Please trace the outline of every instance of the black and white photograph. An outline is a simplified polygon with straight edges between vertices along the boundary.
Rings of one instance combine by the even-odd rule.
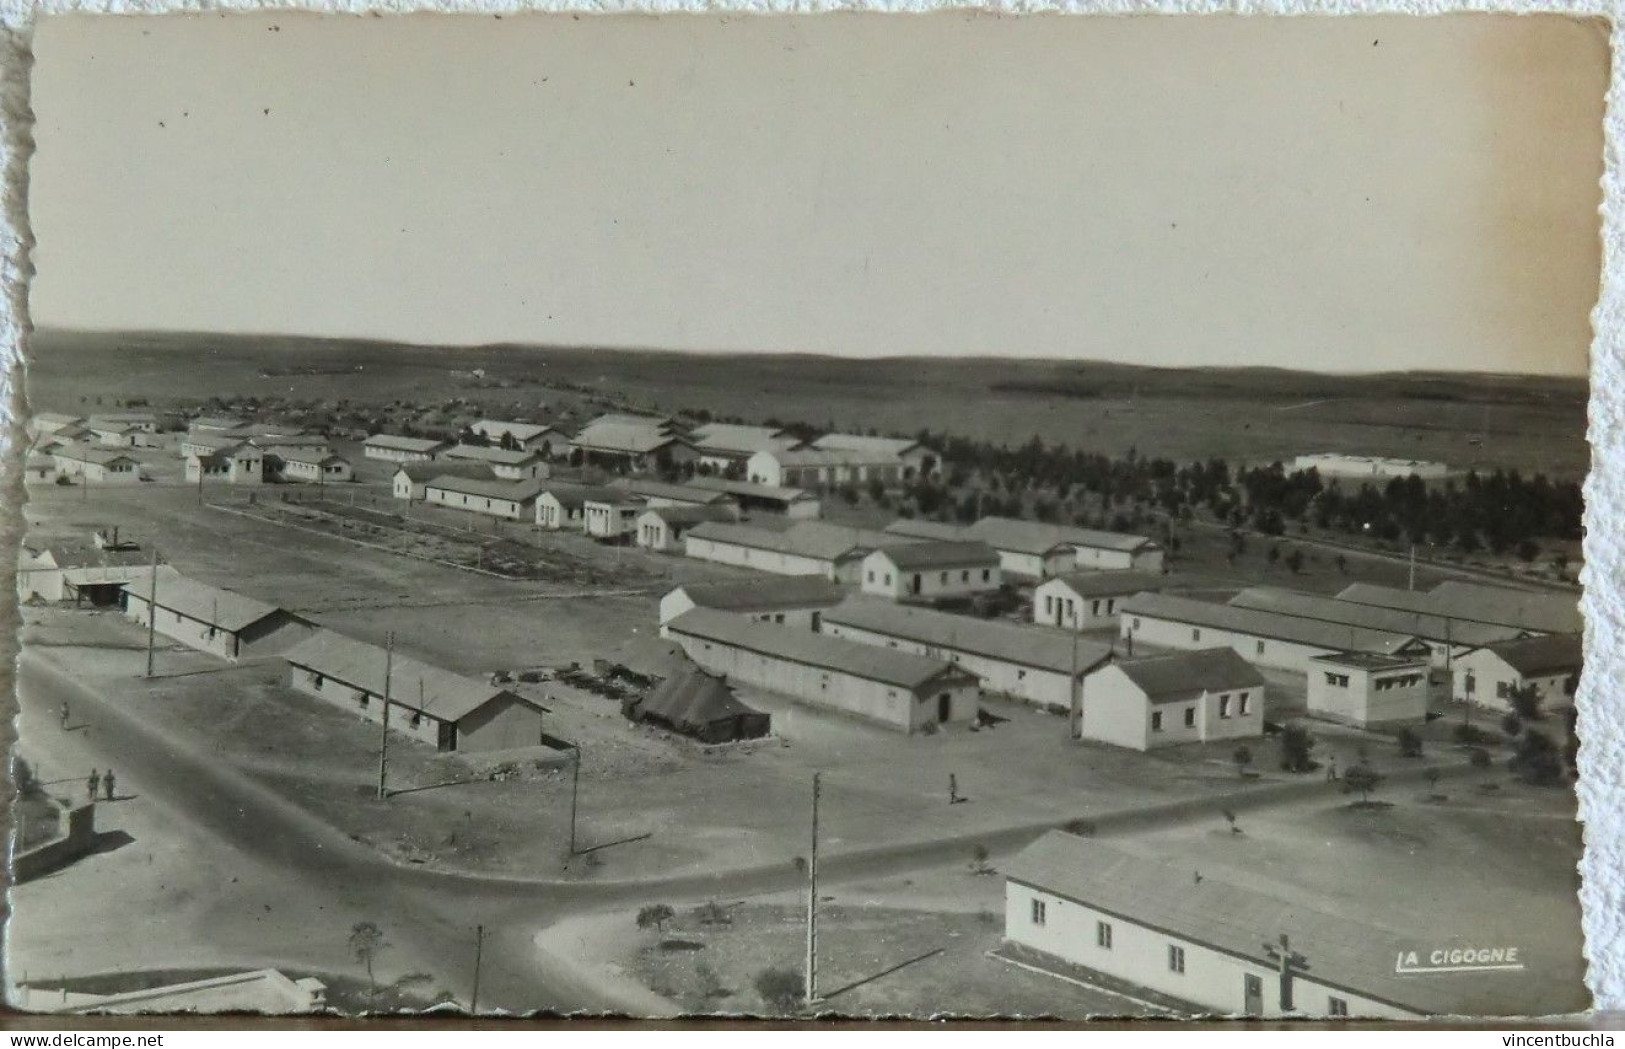
[[[1577,1016],[1591,1008],[1581,904],[1583,708],[1617,699],[1584,669],[1581,604],[1592,312],[1598,300],[1610,24],[1600,18],[1496,13],[1361,17],[1002,15],[988,13],[347,15],[269,12],[42,16],[31,37],[28,331],[8,477],[22,513],[5,1002],[17,1014],[424,1014],[551,1017],[1361,1021]]]

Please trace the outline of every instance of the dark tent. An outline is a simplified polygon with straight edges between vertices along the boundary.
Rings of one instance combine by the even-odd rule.
[[[723,680],[692,666],[668,677],[647,696],[632,698],[623,703],[623,713],[631,720],[661,726],[707,743],[723,743],[766,736],[770,730],[770,716],[749,707],[737,699]]]

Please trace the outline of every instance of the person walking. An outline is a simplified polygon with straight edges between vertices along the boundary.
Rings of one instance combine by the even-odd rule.
[[[105,800],[110,802],[114,800],[115,786],[115,775],[111,768],[104,773],[103,783],[105,794]]]
[[[101,777],[99,771],[93,768],[87,780],[87,800],[92,801],[96,800],[98,791],[101,781]]]
[[[68,727],[70,718],[70,709],[67,701],[63,701],[60,707],[59,715],[61,728],[65,731]]]
[[[1336,758],[1331,756],[1328,760],[1326,778],[1326,782],[1330,783],[1338,781],[1338,775]]]

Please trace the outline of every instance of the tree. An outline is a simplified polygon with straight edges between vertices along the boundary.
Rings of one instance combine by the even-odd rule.
[[[1413,728],[1405,727],[1398,732],[1396,739],[1401,756],[1409,758],[1420,758],[1423,754],[1423,740]]]
[[[1313,770],[1315,764],[1311,755],[1315,742],[1311,733],[1301,725],[1289,723],[1281,732],[1281,763],[1283,770],[1294,773],[1303,773]]]
[[[885,484],[877,477],[871,477],[867,483],[867,490],[871,501],[877,504],[881,504],[885,497]]]
[[[1508,712],[1501,721],[1501,728],[1508,737],[1517,737],[1523,728],[1523,721],[1516,712]]]
[[[352,926],[348,939],[349,950],[355,961],[363,966],[366,972],[371,993],[376,993],[375,964],[379,956],[390,947],[381,929],[376,923],[369,921],[361,921]]]
[[[1524,782],[1538,786],[1550,786],[1562,783],[1564,779],[1562,756],[1556,743],[1544,733],[1530,729],[1520,739],[1516,751],[1509,764],[1512,769]]]
[[[1361,796],[1361,805],[1369,805],[1369,794],[1375,790],[1384,778],[1369,765],[1362,762],[1351,767],[1345,773],[1342,780],[1344,793],[1358,792]]]
[[[1510,686],[1507,691],[1507,698],[1513,712],[1526,721],[1537,720],[1541,717],[1541,703],[1543,698],[1537,685],[1533,683]]]
[[[655,929],[659,934],[664,935],[664,925],[674,917],[674,910],[668,905],[660,903],[643,906],[636,915],[636,925],[640,930]]]
[[[1469,753],[1469,763],[1473,768],[1481,773],[1487,773],[1493,766],[1493,760],[1489,752],[1481,747],[1474,747]]]
[[[973,846],[971,866],[972,872],[979,875],[991,873],[992,869],[989,866],[990,852],[985,845],[979,843]]]
[[[1253,755],[1249,747],[1245,745],[1239,745],[1232,754],[1232,761],[1236,765],[1239,776],[1245,777],[1248,768],[1253,760]]]
[[[1289,570],[1294,574],[1299,574],[1302,570],[1304,562],[1304,555],[1299,549],[1295,548],[1286,555],[1285,562]]]
[[[802,975],[792,969],[781,967],[771,967],[760,972],[753,981],[754,988],[764,1004],[772,1011],[781,1015],[794,1012],[802,1005],[804,989]]]

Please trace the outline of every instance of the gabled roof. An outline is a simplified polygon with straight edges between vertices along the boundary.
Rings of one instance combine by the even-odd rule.
[[[632,422],[608,420],[607,416],[590,423],[572,439],[575,446],[586,450],[607,452],[617,454],[647,454],[671,445],[690,445],[688,440],[664,427]]]
[[[1468,609],[1475,610],[1480,617],[1491,616],[1493,621],[1551,633],[1580,633],[1584,625],[1579,606],[1580,594],[1572,592],[1532,592],[1455,580],[1439,583],[1431,593],[1450,614],[1465,615]]]
[[[545,482],[536,479],[512,480],[470,478],[443,474],[425,483],[425,491],[432,489],[464,495],[513,501],[521,504],[533,501],[545,489]]]
[[[663,506],[649,508],[643,512],[642,517],[655,517],[669,525],[695,525],[711,521],[732,521],[736,519],[736,509],[729,506]]]
[[[513,450],[492,446],[463,445],[459,444],[446,449],[440,453],[442,458],[453,460],[479,461],[504,466],[519,466],[539,461],[539,454],[531,450]]]
[[[999,566],[999,554],[985,543],[974,541],[925,541],[886,546],[869,555],[887,558],[901,571],[924,571],[942,569],[976,568],[990,568]]]
[[[678,588],[698,607],[737,613],[763,612],[780,610],[829,608],[839,604],[848,594],[844,587],[818,576],[775,576],[770,579],[686,584]]]
[[[1075,632],[953,614],[868,598],[854,597],[823,613],[824,624],[843,626],[934,647],[999,660],[1013,664],[1070,675],[1075,665],[1081,675],[1112,657],[1112,647],[1079,637]]]
[[[891,438],[839,433],[830,433],[820,437],[812,443],[815,448],[832,451],[856,451],[895,458],[921,446],[919,441],[912,439]]]
[[[692,485],[672,483],[639,478],[617,478],[609,483],[608,487],[618,489],[635,495],[710,505],[733,503],[733,497],[724,492]]]
[[[225,435],[203,434],[190,434],[182,441],[184,445],[209,449],[213,453],[236,449],[247,443],[242,438]]]
[[[1375,607],[1337,599],[1272,587],[1251,587],[1242,591],[1230,600],[1231,606],[1277,612],[1309,619],[1418,636],[1428,641],[1441,642],[1448,640],[1451,645],[1477,646],[1520,636],[1519,628],[1466,621],[1408,611]]]
[[[516,693],[431,665],[397,651],[389,659],[389,703],[420,712],[442,721],[456,722],[498,698],[510,697],[544,712],[544,707]],[[386,649],[328,630],[320,630],[285,653],[286,661],[352,687],[382,696],[385,685]]]
[[[1416,949],[1424,960],[1433,949],[1505,943],[1506,928],[1486,933],[1482,926],[1430,941],[1415,925],[1385,927],[1346,902],[1326,901],[1335,913],[1292,896],[1259,890],[1227,877],[1219,864],[1145,857],[1078,836],[1054,830],[1003,864],[1007,880],[1046,891],[1123,920],[1249,961],[1267,973],[1276,966],[1264,949],[1288,934],[1293,949],[1308,958],[1308,976],[1320,983],[1425,1015],[1542,1015],[1541,998],[1550,988],[1521,971],[1439,972],[1416,977],[1394,973],[1394,959],[1406,950]],[[1489,925],[1508,925],[1486,917]]]
[[[323,466],[333,462],[348,463],[347,459],[339,455],[314,449],[276,445],[264,449],[266,454],[275,456],[285,463],[298,463],[317,466]]]
[[[412,483],[424,483],[439,477],[456,477],[472,479],[495,480],[495,475],[488,464],[471,461],[441,463],[442,462],[430,462],[401,463],[396,472],[396,477],[404,473]]]
[[[1292,642],[1331,651],[1370,651],[1393,654],[1419,641],[1414,635],[1390,632],[1307,619],[1282,613],[1238,607],[1165,594],[1145,592],[1129,597],[1120,607],[1120,615],[1142,615],[1196,626],[1233,631],[1263,638]]]
[[[1482,650],[1493,653],[1503,660],[1523,677],[1537,677],[1579,672],[1582,668],[1583,656],[1581,637],[1571,634],[1555,634],[1500,642],[1481,646]]]
[[[692,487],[722,492],[739,497],[781,501],[786,503],[815,499],[814,495],[801,488],[776,486],[752,482],[731,480],[715,477],[697,477],[688,483]]]
[[[550,496],[561,505],[570,508],[580,508],[588,502],[612,502],[623,495],[615,489],[603,486],[597,486],[551,482],[543,483],[539,497]]]
[[[509,433],[518,441],[525,442],[550,432],[558,432],[555,427],[545,424],[513,422],[489,419],[481,419],[471,424],[471,428],[481,432]]]
[[[269,603],[192,579],[167,566],[160,566],[157,574],[155,604],[160,608],[232,633],[237,633],[269,617],[281,614],[292,615]],[[135,599],[146,602],[152,583],[148,577],[125,585],[125,591]]]
[[[951,541],[972,539],[965,526],[914,518],[901,518],[886,526],[884,532],[899,536],[924,539]]]
[[[1047,554],[1061,547],[1080,547],[1127,552],[1134,552],[1158,546],[1146,536],[1054,525],[1005,517],[990,516],[982,518],[966,530],[969,536],[982,539],[997,549],[1029,554]]]
[[[1264,687],[1265,682],[1260,673],[1228,646],[1185,652],[1178,652],[1118,661],[1115,665],[1154,703],[1173,702],[1197,697],[1204,693]]]
[[[53,412],[35,412],[30,415],[29,423],[36,429],[59,429],[66,426],[83,423],[83,417],[79,416]]]
[[[368,447],[381,448],[408,452],[431,453],[446,447],[449,442],[436,439],[416,438],[380,433],[370,435],[363,444]]]
[[[102,449],[80,444],[70,443],[54,450],[51,454],[58,458],[98,465],[106,466],[120,461],[134,464],[138,461],[130,456],[113,449]]]
[[[676,617],[666,626],[674,634],[727,645],[770,657],[819,667],[913,690],[945,675],[971,677],[946,661],[830,637],[819,633],[756,622],[730,613],[698,607]]]
[[[719,522],[708,522],[691,529],[688,536],[757,549],[801,556],[816,560],[834,561],[863,556],[874,549],[899,543],[897,537],[865,530],[838,526],[819,521],[801,521],[782,531],[757,526]]]
[[[677,728],[692,731],[700,730],[715,722],[742,717],[764,717],[761,713],[738,699],[724,680],[696,666],[690,666],[686,670],[668,677],[647,696],[635,703],[636,712],[642,716],[654,715]]]
[[[100,548],[91,543],[61,540],[41,542],[26,539],[21,548],[41,560],[44,555],[49,555],[51,566],[60,569],[116,567],[136,567],[150,564],[152,554],[136,550],[116,550]]]
[[[769,456],[782,467],[840,467],[870,465],[890,466],[898,464],[899,460],[894,453],[870,448],[837,448],[800,447],[796,448],[767,448],[755,454]]]
[[[190,421],[189,429],[220,430],[230,430],[246,425],[246,421],[238,417],[224,416],[200,416]]]
[[[725,454],[746,455],[768,449],[796,447],[802,443],[798,439],[785,433],[784,428],[718,423],[708,423],[692,430],[691,439],[700,450]]]
[[[1085,599],[1132,594],[1144,591],[1156,591],[1164,585],[1165,581],[1160,575],[1133,571],[1096,571],[1067,573],[1056,576],[1040,585],[1045,588],[1054,585],[1063,586],[1079,597]]]

